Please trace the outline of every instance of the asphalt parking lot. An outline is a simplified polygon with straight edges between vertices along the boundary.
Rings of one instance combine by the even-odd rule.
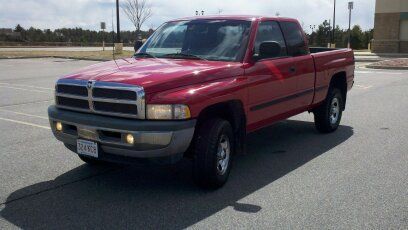
[[[351,91],[341,127],[336,133],[325,135],[318,134],[314,129],[312,115],[305,113],[249,135],[248,155],[236,157],[229,181],[222,189],[212,192],[200,190],[192,183],[190,162],[186,161],[170,167],[91,167],[86,165],[54,139],[50,131],[46,112],[49,105],[53,103],[53,87],[57,77],[93,63],[89,61],[78,61],[63,59],[22,59],[18,60],[0,60],[0,228],[49,229],[83,228],[100,229],[146,228],[151,229],[179,229],[183,228],[214,229],[263,229],[267,228],[306,229],[408,229],[408,71],[371,70],[357,67],[355,88]]]

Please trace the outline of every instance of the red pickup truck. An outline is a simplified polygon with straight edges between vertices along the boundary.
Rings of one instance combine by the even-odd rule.
[[[48,112],[53,134],[84,161],[93,164],[104,161],[128,163],[139,162],[158,162],[174,163],[184,157],[192,159],[194,180],[201,186],[214,188],[222,186],[227,180],[231,168],[232,156],[245,152],[245,140],[247,134],[305,111],[314,112],[316,129],[324,133],[332,132],[337,129],[346,106],[347,92],[353,87],[355,64],[353,50],[346,49],[309,48],[305,35],[297,20],[277,17],[245,16],[210,16],[179,19],[163,24],[131,58],[97,64],[59,79],[56,84],[55,104],[49,107]]]

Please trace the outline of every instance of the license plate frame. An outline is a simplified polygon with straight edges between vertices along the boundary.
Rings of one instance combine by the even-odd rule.
[[[77,153],[80,155],[89,156],[87,157],[97,158],[99,157],[98,144],[97,142],[80,139],[77,139]]]

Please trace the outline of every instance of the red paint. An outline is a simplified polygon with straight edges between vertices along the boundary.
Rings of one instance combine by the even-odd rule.
[[[264,60],[256,62],[252,60],[255,37],[259,22],[267,20],[296,22],[300,26],[296,20],[285,18],[274,18],[254,16],[213,16],[211,17],[198,17],[202,19],[225,19],[248,20],[252,21],[251,33],[246,54],[243,62],[231,62],[196,60],[137,58],[131,58],[124,60],[117,60],[117,65],[112,61],[93,65],[79,72],[66,76],[67,78],[113,82],[137,85],[144,87],[146,94],[146,103],[155,104],[187,104],[190,108],[193,117],[197,117],[203,109],[214,104],[231,100],[240,100],[244,106],[247,119],[247,131],[253,131],[277,121],[311,109],[319,104],[325,99],[332,76],[345,71],[349,90],[352,86],[354,77],[354,55],[352,51],[347,49],[330,51],[296,57],[292,57]],[[283,102],[270,105],[262,109],[250,110],[255,106],[272,101],[277,101],[287,98]],[[296,67],[296,72],[289,72],[290,67]],[[180,20],[190,20],[195,18],[178,19]],[[301,95],[296,98],[292,95]]]

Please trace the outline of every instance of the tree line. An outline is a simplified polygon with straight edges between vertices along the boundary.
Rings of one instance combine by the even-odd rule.
[[[17,25],[14,30],[14,32],[17,32],[18,36],[14,35],[0,34],[0,41],[11,42],[17,42],[21,43],[28,42],[43,43],[41,42],[54,43],[73,43],[85,45],[90,45],[96,43],[101,43],[104,41],[108,43],[112,43],[115,41],[116,33],[114,32],[109,32],[89,30],[80,28],[64,28],[52,30],[48,29],[43,30],[32,27],[26,29],[19,25]],[[121,38],[124,43],[133,44],[136,39],[136,31],[121,31]],[[151,29],[148,31],[141,31],[142,38],[147,38],[154,31]]]
[[[65,28],[53,30],[48,29],[43,30],[32,27],[26,29],[19,25],[14,28],[14,32],[18,32],[19,36],[12,36],[4,34],[0,34],[0,41],[13,42],[18,42],[22,43],[27,42],[43,43],[41,42],[54,43],[71,43],[80,44],[84,46],[103,42],[112,43],[115,41],[116,33],[99,31],[87,30],[80,28]],[[326,20],[316,28],[318,29],[307,35],[309,40],[310,46],[325,47],[330,43],[332,35],[332,28],[329,22]],[[351,47],[354,49],[367,49],[367,47],[373,38],[373,29],[364,32],[359,25],[355,25],[351,30]],[[335,39],[336,47],[341,48],[347,47],[348,41],[348,30],[344,30],[337,26],[335,30]],[[126,44],[133,44],[137,38],[137,31],[121,31],[121,35],[122,41]],[[143,39],[148,38],[153,32],[153,28],[148,31],[141,31],[140,33]]]
[[[314,31],[310,34],[307,34],[309,40],[310,46],[322,47],[326,47],[328,43],[330,43],[332,39],[333,30],[331,29],[333,28],[326,19],[323,23],[318,26],[316,31]],[[368,30],[364,32],[359,25],[354,25],[351,30],[351,48],[356,49],[367,49],[369,44],[373,38],[373,29]],[[334,42],[337,48],[343,48],[347,47],[348,43],[349,34],[347,29],[344,30],[337,26],[334,33],[335,33]]]

